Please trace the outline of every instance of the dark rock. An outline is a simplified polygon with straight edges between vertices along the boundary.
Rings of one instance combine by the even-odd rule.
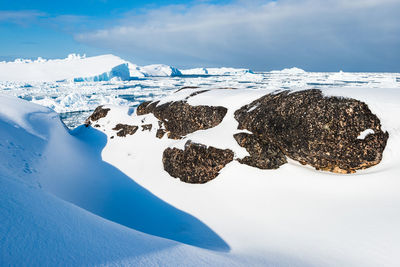
[[[117,124],[113,129],[113,130],[118,131],[117,134],[117,136],[122,137],[126,137],[126,135],[133,135],[138,130],[138,126],[133,125],[121,124]]]
[[[156,137],[160,139],[166,134],[164,133],[166,133],[164,129],[158,129],[156,133]]]
[[[103,106],[98,106],[94,111],[86,120],[84,124],[85,124],[87,128],[93,122],[97,121],[102,118],[107,116],[107,115],[110,110],[109,108],[103,108]]]
[[[304,164],[308,164],[318,169],[341,173],[352,173],[356,170],[370,167],[379,163],[388,138],[388,133],[381,130],[380,120],[371,112],[366,104],[357,100],[338,97],[324,97],[320,90],[307,90],[292,93],[285,91],[280,93],[267,95],[243,107],[235,112],[235,117],[239,123],[239,129],[247,129],[264,142],[273,144],[280,148],[285,155]],[[364,139],[357,139],[360,133],[367,129],[371,129],[375,132]]]
[[[152,124],[147,124],[140,126],[142,127],[142,131],[149,130],[147,131],[151,131],[152,127]]]
[[[185,98],[187,100],[192,97],[193,97],[202,93],[208,92],[210,90],[199,90],[201,91],[197,91],[191,94]]]
[[[272,143],[259,138],[255,135],[246,133],[239,133],[234,135],[235,140],[237,141],[239,145],[245,148],[250,155],[238,160],[240,163],[255,167],[262,169],[276,169],[283,164],[287,163],[286,157],[279,148]]]
[[[192,106],[183,101],[178,101],[176,102],[170,102],[155,107],[153,111],[154,116],[164,123],[165,129],[168,133],[168,137],[172,139],[179,139],[188,134],[203,129],[208,129],[217,126],[223,119],[227,112],[226,107],[216,106]]]
[[[153,112],[154,108],[156,107],[159,102],[159,101],[154,102],[148,101],[142,103],[137,107],[136,111],[137,115],[145,115]]]
[[[185,149],[183,150],[175,148],[167,148],[163,153],[163,161],[164,169],[172,176],[176,178],[180,178],[181,181],[189,183],[205,183],[213,179],[218,176],[220,170],[227,164],[233,160],[234,154],[231,150],[227,149],[224,150],[213,147],[208,147],[188,141],[185,145]]]

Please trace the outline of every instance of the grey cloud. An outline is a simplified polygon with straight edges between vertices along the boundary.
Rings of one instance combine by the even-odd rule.
[[[397,13],[400,8],[400,0],[356,0],[352,1],[334,0],[279,0],[274,2],[268,1],[241,1],[221,6],[217,5],[201,4],[192,7],[178,6],[171,6],[139,13],[127,13],[120,21],[113,22],[116,26],[78,34],[75,37],[79,42],[111,50],[148,63],[160,62],[177,66],[226,66],[247,67],[259,70],[277,69],[294,66],[316,71],[337,71],[341,69],[348,71],[400,71],[400,17]]]

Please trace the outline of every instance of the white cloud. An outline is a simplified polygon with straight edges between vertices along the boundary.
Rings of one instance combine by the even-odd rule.
[[[148,62],[161,62],[178,66],[201,65],[224,65],[250,67],[257,69],[266,69],[296,66],[314,70],[383,70],[396,68],[400,72],[400,51],[400,17],[398,13],[400,6],[400,0],[355,0],[351,1],[339,0],[280,0],[274,1],[240,1],[226,5],[200,4],[192,7],[178,6],[171,6],[138,13],[128,13],[121,19],[115,22],[113,27],[108,27],[96,31],[77,34],[76,39],[81,42],[115,51]]]
[[[45,13],[33,10],[26,10],[12,11],[0,10],[0,22],[6,22],[18,24],[23,25],[27,23],[29,23],[41,17],[43,17],[47,15]]]

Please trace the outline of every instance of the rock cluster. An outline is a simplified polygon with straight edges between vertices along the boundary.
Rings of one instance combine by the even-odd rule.
[[[382,131],[379,118],[371,112],[366,104],[358,100],[339,97],[325,97],[320,90],[305,90],[303,91],[284,91],[265,95],[249,104],[235,111],[234,116],[238,123],[238,129],[250,131],[235,134],[231,133],[238,144],[246,149],[250,156],[237,159],[240,163],[262,169],[276,169],[287,162],[288,158],[312,166],[318,170],[323,170],[338,173],[352,173],[359,169],[367,168],[380,163],[389,133]],[[217,126],[226,116],[227,108],[220,106],[192,106],[187,103],[187,99],[210,90],[197,90],[182,100],[160,104],[160,102],[143,102],[137,109],[137,115],[153,114],[158,120],[158,127],[155,134],[157,138],[163,138],[165,134],[171,139],[191,138],[187,134]],[[176,148],[168,148],[164,150],[162,157],[164,168],[170,175],[188,183],[205,183],[217,177],[221,169],[234,159],[234,152],[228,149],[222,149],[191,142],[190,140],[186,142],[184,150]],[[152,124],[145,124],[146,118],[138,118],[143,123],[139,126],[123,124],[118,124],[113,128],[119,137],[134,134],[140,126],[143,131],[150,131],[157,127],[157,122]],[[105,117],[110,109],[99,106],[86,121],[86,125]]]
[[[185,149],[183,150],[176,148],[168,148],[164,151],[162,160],[164,165],[164,169],[172,176],[176,178],[180,178],[180,180],[189,183],[205,183],[215,178],[224,166],[233,160],[234,154],[231,150],[227,149],[222,150],[211,146],[209,147],[200,144],[194,143],[189,140],[185,145]]]
[[[366,168],[377,164],[381,161],[383,152],[388,138],[388,133],[381,130],[380,120],[371,112],[366,104],[357,100],[338,97],[323,97],[321,90],[305,90],[296,92],[285,91],[277,94],[268,94],[236,111],[235,117],[239,123],[239,128],[248,130],[265,143],[273,144],[277,147],[287,156],[303,164],[309,164],[317,169],[341,173],[352,173],[356,170]],[[374,133],[367,136],[363,139],[357,138],[360,134],[370,128]]]

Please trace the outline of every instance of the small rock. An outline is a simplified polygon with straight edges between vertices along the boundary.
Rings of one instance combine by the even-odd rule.
[[[90,116],[86,119],[85,123],[84,123],[87,128],[93,122],[97,121],[102,118],[107,116],[107,115],[110,110],[110,108],[103,108],[103,106],[98,106]]]
[[[152,127],[152,124],[147,124],[140,126],[142,127],[142,131],[149,130],[147,131],[151,131]]]
[[[156,133],[156,137],[160,139],[164,136],[166,132],[164,132],[166,131],[162,129],[158,129]]]
[[[117,136],[122,137],[126,137],[126,135],[133,135],[138,130],[138,126],[133,125],[121,124],[117,124],[113,129],[113,130],[118,131],[117,134]]]
[[[163,161],[164,169],[172,176],[179,179],[184,182],[189,183],[205,183],[217,177],[221,169],[227,164],[233,160],[234,154],[231,150],[227,149],[224,150],[213,147],[207,147],[201,144],[193,143],[189,140],[185,145],[185,149],[183,150],[176,148],[167,148],[163,153]]]

